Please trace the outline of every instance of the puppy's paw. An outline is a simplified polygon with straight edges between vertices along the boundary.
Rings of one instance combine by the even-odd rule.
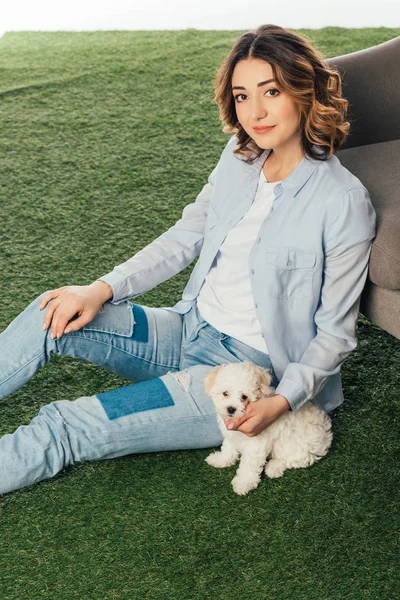
[[[270,459],[267,463],[264,469],[265,474],[270,478],[277,478],[281,477],[286,469],[285,464],[281,461],[277,459]]]
[[[244,479],[236,475],[232,481],[232,487],[234,492],[239,495],[245,495],[251,490],[257,488],[259,482],[259,478],[248,479]]]
[[[237,458],[229,456],[224,455],[220,450],[209,455],[205,460],[209,465],[214,467],[219,468],[229,467],[235,464]]]

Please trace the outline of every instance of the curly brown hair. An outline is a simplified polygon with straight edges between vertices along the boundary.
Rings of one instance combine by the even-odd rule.
[[[216,73],[214,101],[219,105],[220,111],[219,115],[223,125],[223,133],[235,133],[239,141],[233,153],[245,155],[249,163],[260,156],[264,150],[248,135],[238,121],[231,86],[233,71],[239,61],[247,58],[260,59],[270,64],[275,78],[283,89],[296,101],[300,112],[301,141],[304,152],[319,160],[327,160],[344,142],[349,132],[350,123],[345,120],[349,102],[342,96],[342,85],[340,73],[326,63],[322,55],[306,37],[295,34],[277,25],[267,24],[259,27],[253,32],[247,32],[240,37]],[[312,149],[313,144],[318,146],[317,153]]]

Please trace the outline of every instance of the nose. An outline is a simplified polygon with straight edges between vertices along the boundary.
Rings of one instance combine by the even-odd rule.
[[[263,100],[261,97],[255,96],[252,100],[251,110],[252,116],[252,120],[255,125],[257,125],[258,120],[259,120],[266,117],[267,116],[267,112],[264,105],[263,104]]]
[[[229,415],[233,415],[236,411],[236,408],[234,407],[229,407],[228,406],[227,411]]]

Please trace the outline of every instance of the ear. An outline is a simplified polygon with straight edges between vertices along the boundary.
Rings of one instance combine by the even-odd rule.
[[[254,370],[258,380],[258,387],[260,391],[260,396],[271,396],[275,394],[275,389],[270,385],[272,380],[272,376],[268,370],[258,366],[259,365],[254,365]]]
[[[211,396],[212,394],[212,389],[214,385],[217,375],[219,371],[223,366],[222,364],[211,369],[208,373],[204,380],[204,384],[205,390],[207,396]]]

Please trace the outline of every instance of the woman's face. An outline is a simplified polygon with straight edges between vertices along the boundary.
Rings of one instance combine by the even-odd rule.
[[[235,99],[236,114],[239,122],[243,128],[259,147],[265,149],[272,149],[276,152],[295,150],[299,147],[301,138],[299,110],[294,100],[284,91],[280,88],[278,82],[275,81],[271,65],[263,60],[249,58],[239,61],[235,66],[232,77],[232,92]],[[260,127],[273,126],[271,130],[259,131],[255,130]]]

